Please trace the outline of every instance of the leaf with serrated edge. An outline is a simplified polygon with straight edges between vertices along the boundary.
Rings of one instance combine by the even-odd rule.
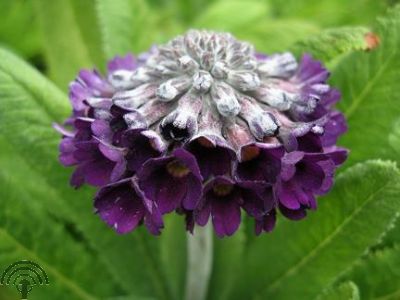
[[[27,259],[38,263],[48,273],[51,287],[36,287],[28,299],[96,299],[121,293],[119,285],[99,261],[97,254],[93,253],[78,236],[74,235],[62,221],[57,219],[45,207],[44,201],[38,201],[37,196],[46,193],[45,185],[40,185],[40,180],[24,180],[31,174],[21,167],[21,163],[18,157],[8,155],[3,151],[0,155],[0,163],[2,167],[0,171],[0,180],[1,184],[0,193],[0,249],[0,266],[7,266],[16,261]],[[0,136],[1,149],[5,151],[9,150]],[[15,172],[24,172],[19,177],[15,176]],[[11,165],[14,172],[9,172]],[[97,282],[104,282],[99,286]],[[91,276],[95,273],[96,277]]]
[[[334,189],[325,197],[319,201],[319,209],[314,213],[310,212],[307,218],[297,223],[279,218],[277,228],[271,233],[258,238],[256,242],[251,244],[246,251],[246,255],[242,262],[244,269],[239,271],[246,280],[237,282],[237,287],[232,294],[235,299],[242,299],[249,291],[253,291],[262,299],[310,299],[315,296],[328,286],[373,244],[377,242],[396,216],[400,206],[398,195],[400,191],[400,175],[394,163],[379,161],[371,161],[355,166],[338,176]]]
[[[391,248],[386,248],[370,254],[358,262],[351,271],[344,276],[343,280],[353,280],[360,288],[360,293],[361,299],[392,300],[400,299],[400,245],[396,245]]]
[[[341,139],[340,143],[352,150],[346,165],[348,167],[357,162],[373,158],[391,159],[399,161],[399,156],[390,146],[388,138],[391,134],[400,114],[399,88],[400,74],[400,6],[394,9],[384,18],[380,19],[374,30],[381,42],[377,48],[369,52],[355,52],[344,58],[337,66],[333,73],[332,85],[340,89],[342,93],[342,100],[339,104],[339,109],[347,116],[349,130]]]
[[[350,1],[346,0],[323,1],[319,0],[286,0],[284,5],[281,0],[270,0],[271,5],[275,15],[282,17],[293,17],[301,19],[312,19],[319,24],[326,27],[330,27],[353,24],[355,25],[368,23],[378,15],[384,12],[387,6],[386,1],[366,0],[354,0]]]
[[[318,297],[317,300],[360,300],[360,296],[358,287],[357,286],[354,282],[348,281],[347,281],[336,287],[330,289],[323,294]]]
[[[0,134],[12,149],[9,154],[17,155],[34,174],[30,179],[42,178],[44,187],[42,197],[38,197],[35,201],[47,201],[47,209],[62,219],[66,219],[77,227],[83,234],[93,248],[98,252],[100,257],[127,292],[145,296],[152,296],[156,295],[161,298],[166,298],[168,293],[158,259],[158,250],[157,243],[149,244],[145,231],[139,230],[132,234],[123,236],[118,236],[94,215],[92,206],[93,190],[84,188],[78,191],[73,190],[68,184],[70,173],[57,162],[57,149],[60,138],[51,126],[52,122],[62,120],[71,108],[63,94],[47,80],[30,67],[5,50],[0,50]],[[48,195],[61,200],[62,213],[52,205],[52,200]],[[12,173],[15,169],[9,168],[7,172]]]
[[[337,57],[351,52],[355,50],[365,50],[370,49],[365,36],[371,31],[365,27],[344,27],[342,28],[338,28],[325,30],[304,40],[299,41],[290,48],[292,52],[298,56],[300,56],[304,53],[309,53],[316,59],[324,61],[326,63]]]

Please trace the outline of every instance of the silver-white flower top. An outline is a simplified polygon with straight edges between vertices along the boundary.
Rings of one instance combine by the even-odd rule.
[[[318,92],[329,87],[322,84],[317,86],[315,96],[312,92],[302,93],[303,86],[296,82],[295,74],[298,67],[295,57],[289,53],[277,54],[270,56],[258,55],[251,44],[236,39],[231,34],[208,31],[191,30],[185,34],[177,37],[165,44],[154,48],[140,67],[134,71],[119,70],[111,74],[109,80],[113,86],[120,90],[113,98],[114,104],[133,113],[124,117],[127,123],[134,126],[138,122],[149,128],[156,123],[165,139],[183,140],[195,135],[199,129],[206,126],[201,122],[208,122],[219,128],[219,134],[224,135],[224,127],[238,123],[246,123],[254,138],[261,141],[269,137],[278,136],[280,127],[285,126],[291,131],[295,126],[304,128],[304,124],[293,124],[289,115],[313,113],[318,100]],[[318,125],[314,131],[323,130]],[[159,121],[162,114],[166,115]]]

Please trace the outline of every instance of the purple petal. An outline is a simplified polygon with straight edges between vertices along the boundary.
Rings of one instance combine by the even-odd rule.
[[[137,67],[137,63],[136,58],[132,55],[134,54],[127,54],[126,56],[120,57],[122,56],[117,56],[110,61],[107,66],[109,72],[111,73],[118,70],[127,70],[132,71],[136,69]]]
[[[298,70],[296,76],[296,80],[303,85],[307,84],[307,85],[324,82],[328,79],[329,73],[324,67],[321,62],[312,59],[311,55],[307,54],[304,54],[300,62]]]
[[[262,231],[269,232],[270,232],[274,229],[276,222],[276,212],[277,211],[273,210],[271,212],[259,219],[256,219],[255,227],[255,231],[256,235],[262,234],[261,233]]]
[[[298,151],[294,151],[296,152],[287,153],[282,159],[282,168],[281,175],[283,180],[287,181],[291,179],[295,174],[296,170],[295,166],[304,156],[304,152]]]
[[[99,160],[86,162],[81,165],[82,171],[86,182],[91,185],[99,187],[106,185],[110,182],[111,173],[114,167],[114,163],[106,159],[101,159]]]
[[[275,182],[280,172],[281,166],[281,158],[284,153],[283,147],[270,147],[269,145],[260,143],[256,143],[254,144],[245,146],[241,150],[242,162],[238,163],[236,167],[236,177],[241,181],[255,181],[271,183]],[[246,152],[250,150],[256,154],[251,155],[250,159],[243,161],[243,157],[247,156]]]
[[[240,205],[241,203],[240,194],[233,181],[227,177],[223,177],[219,176],[208,183],[204,190],[204,198],[202,202],[205,204],[204,209],[211,205],[211,212],[213,224],[217,235],[220,237],[232,235],[238,228],[241,222],[240,211]],[[222,190],[218,193],[215,189],[221,185],[223,185]],[[199,222],[204,221],[208,211],[202,213],[205,214]],[[224,190],[227,186],[228,190]],[[230,185],[232,189],[229,189]]]
[[[217,176],[231,173],[231,165],[232,159],[236,156],[234,151],[230,148],[223,142],[218,140],[218,138],[213,138],[206,136],[199,136],[192,140],[187,147],[190,152],[195,156],[203,178],[207,178],[212,175]]]
[[[320,188],[322,184],[325,177],[325,173],[323,168],[319,164],[306,159],[296,164],[296,176],[295,176],[297,181],[301,182],[302,186],[303,186],[310,190],[316,190]]]
[[[214,228],[216,233],[218,237],[230,236],[234,234],[239,227],[241,220],[241,216],[240,207],[235,198],[229,200],[231,201],[213,201],[211,205],[212,206],[211,211]]]
[[[177,148],[172,153],[174,157],[187,167],[196,178],[201,181],[203,180],[196,159],[191,153],[186,150],[182,148]]]
[[[211,214],[211,203],[208,203],[207,201],[207,203],[200,208],[200,209],[195,211],[195,222],[201,226],[205,226],[207,223]]]
[[[94,135],[101,140],[105,141],[109,143],[112,142],[112,136],[113,134],[109,124],[106,121],[102,120],[95,120],[91,125],[91,130]]]
[[[191,175],[189,175],[186,182],[187,186],[187,192],[184,198],[182,203],[183,207],[187,210],[194,210],[196,207],[202,195],[202,183],[195,176]]]
[[[123,156],[122,149],[117,148],[110,145],[107,145],[103,143],[99,143],[99,149],[100,151],[105,157],[114,162],[118,162],[122,160],[123,158]]]
[[[174,151],[172,156],[160,158],[149,159],[140,171],[138,175],[140,186],[147,197],[157,203],[162,214],[170,212],[176,209],[182,204],[187,209],[193,209],[194,204],[198,202],[201,197],[201,184],[202,178],[195,159],[188,151],[179,148]],[[167,164],[177,161],[189,169],[189,173],[179,177],[172,176],[167,170]]]
[[[272,186],[261,186],[252,184],[252,185],[240,183],[241,188],[240,193],[241,191],[242,205],[243,209],[251,216],[256,218],[260,218],[268,212],[272,210],[275,204],[274,196],[272,190]]]
[[[143,165],[148,159],[157,157],[161,155],[165,150],[165,146],[161,139],[155,132],[151,131],[145,131],[136,129],[126,130],[122,136],[122,145],[128,149],[128,154],[127,152],[126,158],[128,162],[128,168],[133,171],[139,171]]]
[[[347,131],[347,126],[345,118],[343,114],[339,112],[333,112],[329,114],[329,119],[327,123],[325,124],[324,129],[324,133],[322,137],[322,143],[325,147],[334,145],[337,141],[338,137]]]
[[[280,212],[286,217],[289,219],[296,221],[300,220],[306,217],[306,210],[302,208],[301,208],[297,210],[291,210],[285,207],[280,205],[279,208]]]
[[[98,193],[95,199],[95,208],[100,216],[107,224],[115,229],[117,233],[124,234],[129,232],[136,228],[143,219],[146,212],[142,201],[134,188],[132,188],[130,179],[129,179],[104,187]]]

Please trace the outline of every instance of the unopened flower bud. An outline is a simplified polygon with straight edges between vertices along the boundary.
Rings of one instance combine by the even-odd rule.
[[[285,53],[279,54],[272,55],[268,57],[262,62],[258,66],[257,70],[260,76],[267,77],[287,77],[293,74],[296,70],[298,66],[297,62],[294,56],[290,53]]]
[[[161,84],[158,88],[156,92],[157,95],[160,101],[164,101],[166,102],[170,101],[174,99],[179,95],[183,93],[189,88],[191,84],[191,80],[189,78],[185,77],[180,77],[178,78],[174,78],[167,81]]]
[[[133,71],[123,70],[117,70],[109,75],[109,80],[112,85],[117,89],[120,90],[124,90],[129,89],[135,87],[135,85],[133,81],[132,82]]]
[[[233,117],[239,114],[241,108],[234,91],[230,86],[224,83],[215,83],[212,88],[211,91],[212,98],[214,101],[220,114],[226,117]]]

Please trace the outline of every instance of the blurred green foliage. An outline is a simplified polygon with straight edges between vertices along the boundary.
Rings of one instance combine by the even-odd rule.
[[[395,0],[175,0],[0,0],[0,270],[17,259],[31,259],[40,263],[49,273],[52,286],[33,290],[30,299],[182,299],[184,293],[186,265],[186,238],[182,218],[169,216],[161,238],[150,237],[143,229],[121,238],[93,216],[91,199],[94,191],[88,188],[76,192],[67,185],[70,171],[61,167],[57,161],[58,134],[51,128],[52,122],[59,122],[68,116],[70,109],[67,97],[68,84],[82,67],[96,67],[103,71],[108,58],[131,51],[139,53],[190,28],[205,28],[229,31],[240,38],[252,42],[260,52],[293,51],[297,56],[309,52],[332,68],[332,84],[343,92],[343,100],[339,107],[349,119],[350,131],[340,142],[353,152],[340,174],[333,192],[321,200],[319,211],[298,224],[281,220],[273,233],[256,238],[247,219],[234,237],[214,241],[214,258],[207,299],[394,299],[400,299],[400,222],[397,218],[400,207],[400,175],[397,167],[400,151],[400,105],[399,101],[400,61],[400,8]],[[365,34],[372,31],[379,37],[380,44],[374,50],[365,38]],[[0,288],[0,299],[18,299],[15,290]]]

